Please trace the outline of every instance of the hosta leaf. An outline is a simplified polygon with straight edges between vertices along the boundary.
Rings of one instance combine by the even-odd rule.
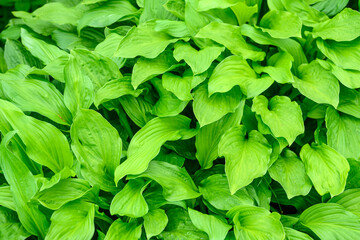
[[[146,171],[135,177],[146,177],[151,179],[155,181],[160,184],[163,188],[163,192],[164,198],[168,201],[177,201],[195,198],[199,197],[200,195],[196,186],[190,176],[185,169],[167,162],[157,161],[151,161]]]
[[[222,93],[227,92],[237,85],[240,86],[242,93],[248,98],[252,98],[260,94],[268,88],[270,87],[274,80],[267,76],[267,77],[258,78],[255,72],[242,57],[233,55],[228,57],[218,64],[210,77],[208,85],[209,94],[210,96],[217,92],[221,92]]]
[[[291,101],[289,97],[283,96],[277,96],[273,97],[270,101],[264,96],[261,95],[254,98],[252,107],[252,111],[259,115],[264,124],[268,126],[274,136],[278,138],[282,137],[286,139],[289,145],[293,143],[298,135],[304,133],[304,123],[302,117],[302,112],[299,105],[295,102]]]
[[[225,157],[225,170],[229,183],[231,195],[233,194],[238,190],[250,184],[255,178],[265,175],[270,161],[271,147],[265,137],[257,131],[253,130],[246,137],[246,130],[245,126],[237,126],[228,130],[222,137],[219,144],[219,155]]]
[[[326,70],[320,65],[318,61],[314,61],[309,64],[299,66],[299,78],[295,78],[293,85],[296,88],[305,96],[317,103],[321,104],[325,103],[337,107],[339,102],[339,96],[340,88],[339,83],[335,76],[331,72]]]
[[[166,73],[162,75],[162,84],[164,88],[168,91],[172,92],[176,97],[182,101],[187,101],[192,100],[192,96],[190,92],[191,90],[191,84],[193,77],[191,76],[186,76],[182,77],[175,75],[171,73]]]
[[[231,225],[227,224],[226,220],[223,218],[212,215],[208,215],[189,208],[188,210],[189,216],[193,224],[199,229],[207,233],[209,237],[210,240],[224,240],[228,232],[232,227]]]
[[[337,151],[345,157],[348,158],[360,159],[360,155],[359,151],[360,147],[360,137],[357,133],[360,129],[360,119],[354,117],[346,114],[340,113],[331,107],[329,107],[326,112],[326,117],[325,117],[327,132],[327,139],[328,145]]]
[[[51,217],[51,225],[49,231],[46,236],[44,240],[71,239],[91,239],[94,233],[95,229],[94,223],[95,209],[95,205],[92,203],[80,201],[75,201],[67,204],[63,206],[59,209],[54,212]]]
[[[333,203],[321,203],[310,207],[303,212],[300,216],[299,220],[301,224],[307,227],[313,231],[321,240],[330,239],[344,239],[348,240],[356,238],[360,233],[360,224],[359,217],[352,213],[347,211],[340,205]]]
[[[196,89],[194,93],[193,110],[196,118],[199,122],[201,127],[212,123],[219,120],[224,116],[229,113],[235,112],[239,105],[241,105],[243,101],[243,96],[241,92],[239,87],[235,87],[226,93],[215,93],[209,97],[207,86],[206,84],[202,84]]]
[[[168,218],[164,210],[162,209],[155,209],[150,211],[143,217],[144,219],[144,226],[147,238],[148,239],[152,238],[151,237],[159,235],[165,228],[168,222]]]
[[[132,222],[128,223],[124,222],[120,219],[118,219],[112,223],[108,231],[104,240],[138,240],[141,236],[141,225],[138,225],[136,222]]]
[[[66,167],[71,168],[73,163],[73,157],[70,151],[69,145],[65,136],[61,131],[50,124],[25,115],[22,111],[8,101],[0,100],[0,113],[5,120],[10,124],[12,128],[18,130],[18,134],[26,147],[26,153],[30,158],[38,163],[46,166],[54,172],[58,172]]]
[[[260,61],[264,59],[265,53],[260,50],[254,46],[247,43],[242,36],[240,27],[233,25],[222,23],[215,22],[211,22],[211,23],[202,28],[196,35],[197,38],[207,38],[212,40],[223,45],[230,50],[233,54],[241,56],[246,59],[250,59],[256,61]]]
[[[285,235],[285,240],[311,240],[314,238],[312,238],[308,235],[302,232],[292,229],[293,228],[284,227],[285,232],[286,236]]]
[[[121,191],[115,195],[115,196],[112,200],[110,207],[110,211],[112,215],[117,214],[121,216],[128,216],[132,218],[138,218],[143,216],[148,213],[148,206],[142,194],[148,184],[141,179],[134,179],[129,181]]]
[[[177,42],[174,47],[175,48],[173,53],[174,57],[177,61],[184,60],[191,68],[194,74],[198,74],[202,73],[208,69],[213,61],[224,51],[224,47],[213,46],[209,46],[202,49],[198,51],[192,47],[189,43],[181,42]]]
[[[30,235],[24,228],[19,221],[16,212],[10,210],[3,207],[0,207],[0,236],[5,239],[23,240],[28,238]]]
[[[119,47],[116,51],[115,56],[120,57],[129,58],[133,58],[137,56],[142,56],[148,58],[154,58],[164,51],[167,46],[171,43],[177,42],[175,41],[179,40],[165,33],[155,31],[156,21],[150,21],[145,23],[141,24],[137,27],[133,27],[121,41]]]
[[[353,116],[353,117],[360,118],[360,93],[359,91],[342,87],[340,91],[340,99],[339,104],[337,108],[337,110],[343,113]]]
[[[88,110],[82,109],[77,114],[71,127],[72,148],[81,166],[80,171],[82,176],[92,185],[98,184],[102,190],[108,191],[112,191],[115,189],[115,185],[113,181],[114,173],[116,168],[120,162],[122,142],[116,129],[105,119],[97,112],[93,110]]]
[[[306,196],[310,191],[312,186],[310,180],[306,174],[305,169],[303,162],[299,159],[295,153],[288,149],[285,149],[283,153],[268,170],[271,177],[282,185],[287,194],[288,198],[290,199],[298,195],[302,195]]]
[[[344,191],[347,176],[350,168],[348,163],[346,159],[340,154],[336,151],[330,147],[324,144],[319,145],[314,143],[313,142],[311,146],[307,144],[303,146],[300,152],[300,158],[304,163],[306,172],[310,178],[315,188],[320,195],[323,195],[329,192],[332,195],[337,195]]]
[[[342,205],[346,210],[351,212],[359,216],[360,218],[360,201],[359,203],[360,197],[360,189],[350,189],[343,192],[343,193],[337,196],[336,196],[329,200],[330,203],[336,203]]]
[[[7,39],[4,48],[4,59],[8,68],[9,69],[13,68],[20,64],[25,64],[31,66],[38,66],[40,65],[40,61],[38,59],[31,55],[31,53],[22,46],[21,43],[15,40]]]
[[[152,19],[170,19],[174,20],[177,18],[171,14],[171,13],[167,11],[164,5],[166,2],[166,0],[144,0],[142,4],[139,5],[143,5],[143,11],[140,17],[140,23],[142,23]]]
[[[260,26],[262,31],[267,33],[274,38],[286,39],[292,37],[301,37],[301,31],[302,23],[300,18],[296,14],[289,12],[283,11],[273,10],[266,13],[262,18],[260,22]]]
[[[128,154],[128,158],[121,165],[116,168],[115,175],[115,182],[117,182],[126,175],[131,174],[140,174],[146,170],[150,161],[158,154],[162,145],[167,141],[173,141],[181,139],[187,139],[191,138],[196,134],[198,130],[189,128],[190,120],[186,116],[179,115],[175,117],[156,118],[151,120],[140,130],[135,134],[130,143],[127,154]]]
[[[349,8],[345,8],[345,9],[335,16],[334,18],[321,22],[314,26],[312,34],[315,38],[319,37],[325,40],[329,39],[337,41],[351,41],[355,39],[360,36],[360,14],[359,12]]]
[[[237,206],[230,210],[227,214],[228,217],[232,218],[235,225],[234,230],[235,235],[236,239],[253,240],[257,239],[272,240],[281,240],[285,238],[285,233],[282,225],[280,221],[280,216],[277,212],[271,213],[263,208],[251,206]]]
[[[10,190],[10,186],[3,186],[1,187],[0,188],[0,205],[5,207],[11,210],[16,211],[16,207],[14,201],[11,189]]]

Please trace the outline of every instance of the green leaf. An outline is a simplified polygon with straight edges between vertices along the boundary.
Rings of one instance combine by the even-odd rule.
[[[252,240],[253,239],[276,240],[283,240],[285,237],[285,233],[282,225],[280,221],[280,216],[277,212],[271,213],[263,208],[251,206],[237,206],[230,210],[227,214],[228,217],[233,219],[234,225],[235,223],[234,231],[236,239]]]
[[[183,38],[190,37],[190,34],[185,23],[186,22],[181,21],[169,20],[156,20],[155,31],[165,33],[176,38]]]
[[[11,141],[16,132],[12,131],[5,135],[1,142],[0,149],[0,165],[6,181],[9,183],[17,212],[21,223],[27,231],[33,235],[44,238],[49,226],[49,223],[44,213],[39,210],[37,206],[30,205],[28,202],[37,191],[38,189],[33,175],[22,161],[10,151]]]
[[[185,5],[185,1],[183,0],[167,0],[165,4],[162,5],[167,11],[171,13],[175,16],[182,20],[184,20]]]
[[[283,11],[273,10],[266,13],[262,18],[260,22],[260,28],[262,31],[267,33],[274,38],[284,39],[292,37],[301,37],[301,33],[302,23],[300,18],[296,14],[289,12]]]
[[[125,0],[109,0],[85,12],[81,19],[79,21],[77,27],[78,33],[86,26],[95,27],[99,28],[100,27],[104,27],[112,24],[120,20],[124,20],[130,17],[138,11],[129,1]]]
[[[199,185],[199,189],[204,199],[217,209],[222,210],[229,210],[234,207],[241,205],[254,205],[254,201],[247,192],[245,188],[239,190],[233,194],[230,193],[229,185],[226,174],[214,174],[201,181]]]
[[[211,9],[220,8],[227,8],[237,4],[237,3],[241,1],[242,0],[228,0],[220,1],[220,2],[217,0],[195,0],[192,2],[194,2],[196,10],[200,12],[202,11],[206,11]]]
[[[360,232],[360,226],[359,217],[352,213],[347,211],[340,205],[333,203],[321,203],[312,206],[304,211],[300,216],[299,220],[301,224],[310,229],[322,240],[329,239],[355,239],[359,236]]]
[[[337,151],[345,157],[348,158],[360,159],[360,155],[359,151],[360,147],[360,137],[357,133],[360,129],[360,119],[354,117],[346,114],[340,113],[333,108],[329,107],[326,112],[325,123],[326,121],[327,135],[327,139],[328,145]]]
[[[79,201],[75,201],[67,204],[63,206],[59,209],[54,212],[51,217],[51,225],[49,231],[46,236],[44,240],[70,239],[91,239],[95,231],[94,221],[95,211],[95,205],[92,203]]]
[[[133,218],[138,218],[143,216],[148,213],[149,209],[147,204],[142,194],[145,189],[150,182],[145,182],[141,179],[134,179],[129,181],[121,191],[115,195],[115,196],[112,200],[110,207],[110,213],[113,215],[117,214],[121,216],[127,216]]]
[[[165,33],[155,31],[156,21],[150,21],[145,23],[141,24],[137,27],[133,27],[121,41],[119,47],[116,51],[115,56],[119,57],[130,58],[134,58],[137,56],[142,56],[146,58],[156,58],[159,54],[163,52],[168,45],[179,40]]]
[[[10,210],[3,207],[0,207],[0,236],[5,239],[23,240],[28,238],[30,235],[24,228],[19,221],[16,212]]]
[[[324,144],[318,144],[312,143],[312,145],[307,144],[303,146],[300,152],[300,158],[304,163],[306,172],[310,178],[317,192],[321,195],[323,195],[329,192],[332,196],[337,195],[344,191],[347,176],[350,168],[348,163],[346,159],[340,154],[336,151],[330,147]]]
[[[302,112],[299,105],[295,102],[291,101],[289,97],[283,96],[274,96],[270,101],[264,96],[260,95],[253,99],[252,111],[259,115],[264,124],[268,126],[274,136],[278,138],[285,138],[289,145],[293,143],[298,135],[304,133],[304,124],[302,116]]]
[[[168,240],[175,239],[190,239],[197,240],[208,239],[208,235],[195,227],[192,222],[186,210],[179,208],[174,208],[167,211],[166,213],[169,219],[168,224],[163,232],[159,236],[160,239]]]
[[[26,147],[26,153],[32,160],[49,168],[55,173],[60,171],[66,167],[71,168],[73,163],[73,158],[67,139],[63,133],[52,125],[46,122],[38,120],[32,117],[27,116],[19,109],[14,105],[9,102],[4,100],[0,100],[0,115],[11,125],[12,129],[17,129],[19,136]]]
[[[242,93],[248,98],[252,98],[260,94],[268,88],[270,87],[274,80],[267,76],[258,78],[255,72],[248,64],[246,60],[239,56],[232,55],[226,58],[221,62],[217,65],[210,77],[208,85],[209,95],[210,96],[217,92],[221,92],[222,93],[227,92],[237,85],[240,86]]]
[[[191,138],[196,134],[198,130],[189,128],[190,121],[187,117],[180,115],[174,117],[156,118],[151,120],[140,130],[135,134],[130,143],[127,154],[128,158],[116,168],[115,175],[115,181],[116,183],[126,175],[131,174],[140,174],[146,170],[150,162],[159,152],[162,145],[167,141],[173,141],[181,139],[187,139]]]
[[[351,41],[355,39],[360,36],[360,14],[358,11],[348,8],[346,8],[338,14],[333,18],[319,23],[315,25],[313,29],[312,34],[314,38],[319,37],[325,40],[329,39],[334,40],[339,42],[344,41]]]
[[[155,181],[161,185],[163,189],[163,193],[164,197],[167,201],[179,201],[183,200],[196,198],[200,196],[197,188],[190,176],[185,169],[167,162],[157,161],[151,161],[146,171],[136,176],[136,178],[142,177],[146,177],[151,179]]]
[[[218,145],[222,136],[226,131],[232,127],[239,125],[242,117],[245,102],[241,102],[243,103],[238,107],[234,113],[229,113],[219,120],[215,122],[205,126],[201,128],[196,136],[195,146],[197,151],[196,153],[196,157],[202,168],[207,169],[212,167],[214,160],[218,158]]]
[[[220,119],[227,114],[235,112],[238,107],[243,103],[244,99],[239,87],[236,86],[227,93],[216,93],[210,96],[209,95],[206,84],[202,84],[196,89],[194,93],[193,110],[196,118],[199,122],[201,127],[212,123]]]
[[[302,232],[292,229],[293,228],[284,227],[285,233],[286,235],[285,240],[311,240],[314,238],[312,238],[308,235]]]
[[[120,219],[118,219],[112,223],[106,235],[105,240],[136,240],[140,239],[141,235],[141,226],[143,225],[138,225],[136,222],[132,222],[128,223],[124,222]]]
[[[340,99],[339,104],[337,108],[337,110],[341,112],[352,116],[358,118],[360,118],[360,95],[359,91],[351,89],[345,88],[347,87],[342,87],[340,90]]]
[[[97,90],[95,96],[94,101],[94,105],[97,107],[101,104],[108,101],[119,98],[125,95],[131,95],[135,97],[139,96],[141,94],[142,90],[134,90],[133,86],[131,84],[131,78],[127,76],[118,79],[112,80],[106,83],[100,88]]]
[[[360,217],[360,189],[350,189],[343,192],[343,193],[339,195],[334,197],[327,202],[331,203],[336,203],[342,205],[346,210],[351,212],[355,214]]]
[[[295,153],[288,149],[285,149],[282,154],[268,170],[271,177],[272,178],[281,184],[287,194],[288,198],[290,199],[296,196],[301,195],[306,196],[310,191],[312,186],[309,178],[306,174],[305,169],[303,162],[299,159]]]
[[[80,173],[92,185],[98,184],[102,190],[109,191],[115,191],[115,185],[113,181],[114,173],[116,168],[120,162],[122,147],[122,142],[116,129],[105,119],[97,112],[93,110],[89,110],[81,109],[76,116],[70,130],[72,142],[72,148],[81,166]]]
[[[139,22],[141,23],[154,19],[169,19],[174,20],[177,18],[169,12],[168,12],[164,6],[167,0],[141,0],[143,1],[142,6],[143,7],[143,11],[140,17]]]
[[[188,208],[188,210],[189,216],[193,224],[199,229],[207,233],[209,237],[210,240],[224,240],[228,232],[232,227],[231,225],[227,224],[226,220],[223,218],[217,216],[204,214],[195,210]]]
[[[90,189],[90,187],[87,181],[80,179],[76,179],[71,178],[65,179],[60,181],[52,187],[45,189],[39,192],[35,195],[33,199],[37,200],[44,206],[55,211],[67,203],[80,198],[86,194]]]
[[[42,40],[36,38],[32,36],[29,32],[24,29],[21,29],[21,37],[23,45],[31,52],[31,54],[41,60],[43,63],[48,64],[50,63],[59,57],[63,56],[67,56],[66,52],[61,50],[57,47],[53,45],[49,44]]]
[[[131,82],[135,89],[137,89],[139,85],[155,77],[168,71],[170,71],[178,66],[173,56],[171,51],[165,51],[155,58],[154,59],[140,58],[138,60],[134,66],[131,78]]]
[[[0,205],[5,207],[11,210],[16,211],[16,207],[14,201],[11,189],[10,190],[10,186],[3,186],[1,187],[0,188]]]
[[[337,108],[339,102],[339,98],[340,88],[339,83],[336,77],[329,71],[323,68],[319,62],[316,60],[308,64],[299,66],[299,78],[295,78],[295,83],[294,81],[293,86],[299,90],[301,94],[302,94],[317,103],[322,104],[329,104]]]
[[[147,239],[151,239],[154,236],[156,236],[160,234],[165,228],[168,222],[168,218],[164,210],[162,209],[155,209],[150,211],[143,217],[144,219],[144,223],[143,223],[147,238]]]
[[[247,43],[242,36],[241,31],[241,27],[224,23],[212,22],[201,29],[196,35],[197,38],[207,38],[225,46],[228,49],[235,55],[239,55],[246,59],[250,59],[254,61],[262,61],[265,57],[265,53],[261,51],[256,47]]]
[[[176,97],[182,101],[188,101],[192,100],[192,96],[190,92],[191,90],[191,83],[193,79],[193,76],[185,76],[181,77],[173,74],[171,73],[166,73],[162,75],[162,84],[164,88],[168,91],[172,92]]]
[[[10,69],[14,68],[18,65],[21,64],[25,64],[31,66],[39,66],[41,65],[40,61],[36,58],[28,51],[25,48],[21,43],[15,40],[7,39],[4,48],[4,59],[9,70]]]
[[[257,131],[253,130],[246,136],[246,126],[236,126],[225,132],[220,141],[219,146],[219,155],[225,157],[225,170],[229,183],[231,195],[233,194],[238,190],[250,184],[255,178],[260,177],[266,174],[270,160],[270,156],[272,149],[265,137]]]
[[[177,42],[174,47],[174,58],[178,61],[184,60],[191,68],[194,74],[199,74],[205,72],[210,67],[212,62],[224,51],[225,47],[215,46],[208,46],[198,51],[192,47],[189,43],[181,42]]]

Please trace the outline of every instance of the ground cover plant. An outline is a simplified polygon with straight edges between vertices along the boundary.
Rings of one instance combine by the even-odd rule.
[[[140,239],[281,240],[319,239],[324,240],[360,240],[360,49],[360,15],[357,1],[336,0],[59,0],[45,3],[24,1],[36,5],[22,5],[24,11],[15,11],[6,28],[1,31],[0,66],[0,239],[85,240],[89,239],[122,240]]]

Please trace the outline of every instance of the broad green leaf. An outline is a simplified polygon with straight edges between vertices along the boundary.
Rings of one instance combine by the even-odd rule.
[[[141,24],[137,27],[133,27],[121,41],[119,47],[116,51],[115,55],[116,57],[133,58],[137,56],[142,56],[148,58],[156,58],[159,54],[163,52],[168,45],[179,40],[165,33],[155,31],[156,21],[150,21],[145,23]]]
[[[102,87],[98,89],[95,95],[94,101],[94,105],[98,107],[101,104],[105,102],[109,101],[113,99],[116,99],[125,95],[131,95],[135,97],[136,97],[141,94],[142,90],[134,90],[133,86],[131,85],[131,81],[130,77],[126,76],[118,79],[112,80],[104,84]]]
[[[343,9],[344,9],[349,2],[349,0],[324,0],[320,1],[316,1],[316,2],[312,7],[326,14],[326,15],[331,17],[337,14]]]
[[[258,73],[266,73],[273,79],[277,82],[281,84],[290,83],[294,82],[294,77],[292,74],[291,69],[293,64],[294,58],[287,52],[281,51],[271,56],[267,61],[267,65],[265,66],[258,65],[256,64],[253,66],[255,71]]]
[[[1,142],[0,149],[0,165],[6,181],[9,183],[17,212],[21,223],[27,231],[33,235],[44,238],[49,226],[49,223],[44,213],[39,210],[37,206],[31,205],[28,202],[38,190],[34,177],[24,163],[10,151],[9,146],[13,137],[17,133],[13,131],[6,134]]]
[[[224,23],[215,22],[211,22],[211,23],[202,28],[196,35],[197,38],[207,38],[212,40],[223,45],[233,53],[233,54],[241,56],[246,59],[250,59],[254,61],[262,61],[265,57],[265,53],[261,51],[256,47],[247,43],[242,36],[241,31],[241,27]]]
[[[257,14],[259,11],[259,9],[258,4],[252,5],[252,2],[250,1],[240,1],[235,5],[230,7],[236,16],[239,26],[246,23],[246,22],[255,23],[256,23],[257,19]]]
[[[0,207],[0,236],[2,239],[6,239],[23,240],[27,239],[30,235],[24,228],[19,221],[16,212],[10,210],[3,207]]]
[[[1,186],[0,189],[0,205],[5,207],[11,210],[16,211],[16,207],[14,201],[14,200],[10,186]]]
[[[247,192],[244,188],[239,190],[233,194],[230,193],[229,184],[227,178],[225,174],[214,174],[201,181],[199,185],[199,189],[204,199],[217,209],[222,210],[228,210],[239,205],[254,205],[254,201]]]
[[[328,202],[332,203],[336,203],[342,205],[346,210],[351,212],[359,216],[360,218],[360,189],[348,189],[341,194],[332,198]]]
[[[232,55],[226,58],[221,62],[217,65],[210,77],[208,85],[209,96],[211,96],[215,93],[219,92],[222,93],[227,92],[237,85],[240,86],[241,91],[248,98],[252,98],[260,94],[270,87],[274,80],[267,76],[258,78],[255,72],[248,64],[246,60],[239,56]]]
[[[179,99],[171,92],[167,90],[163,87],[162,80],[155,78],[151,81],[158,94],[159,94],[159,99],[153,107],[151,113],[157,116],[162,117],[171,117],[176,116],[182,112],[187,105],[189,101],[190,100],[184,101],[183,101]]]
[[[304,162],[305,168],[307,174],[310,178],[317,192],[321,195],[323,195],[329,192],[334,196],[339,194],[344,191],[347,176],[350,168],[346,158],[333,149],[327,145],[323,144],[319,145],[314,143],[313,142],[311,146],[307,144],[303,146],[300,152],[300,159]]]
[[[271,177],[275,180],[280,183],[286,192],[289,199],[294,197],[300,195],[306,196],[310,191],[312,186],[309,178],[306,174],[305,169],[303,162],[299,159],[295,153],[288,149],[285,149],[282,154],[268,170]]]
[[[198,51],[192,47],[189,43],[181,42],[177,42],[174,47],[175,48],[173,53],[174,57],[177,61],[183,60],[190,66],[192,70],[195,75],[202,73],[208,69],[213,61],[224,51],[224,47],[216,46],[209,46],[202,49]]]
[[[114,57],[115,51],[114,53],[114,49],[117,49],[119,46],[120,42],[123,38],[123,36],[116,33],[110,33],[110,34],[106,36],[105,40],[98,44],[95,49],[94,51],[104,56],[109,58],[113,61],[120,67],[125,63],[126,59],[125,59],[118,57]]]
[[[141,235],[141,226],[143,225],[139,225],[135,222],[132,222],[128,223],[124,222],[120,219],[118,219],[112,223],[108,231],[104,240],[136,240],[140,239]]]
[[[42,70],[43,70],[53,77],[56,80],[63,83],[65,82],[64,71],[65,66],[67,63],[69,59],[69,58],[68,54],[67,56],[61,56],[55,59],[44,67]]]
[[[62,94],[58,91],[54,85],[46,81],[28,78],[19,80],[11,79],[4,79],[0,82],[1,90],[4,94],[2,99],[7,99],[13,103],[23,111],[27,111],[36,112],[48,118],[57,123],[64,125],[71,125],[72,117],[70,111],[66,107],[64,103],[64,98]]]
[[[140,174],[146,170],[150,162],[159,152],[162,145],[167,141],[173,141],[181,139],[187,139],[191,138],[196,134],[198,130],[189,128],[190,119],[181,115],[173,117],[155,118],[151,120],[141,129],[137,132],[131,140],[127,153],[128,158],[116,168],[115,175],[115,181],[116,183],[125,176],[131,174]]]
[[[25,48],[21,43],[16,40],[7,39],[4,48],[4,59],[6,63],[8,69],[14,68],[15,67],[20,64],[25,64],[31,66],[41,66],[40,62],[38,59],[31,55],[31,53],[27,50]]]
[[[254,98],[252,107],[252,111],[259,115],[264,124],[268,126],[274,136],[278,138],[285,138],[289,145],[293,143],[298,135],[304,133],[304,124],[300,107],[296,102],[292,101],[288,97],[284,96],[274,96],[270,101],[264,96],[261,95]]]
[[[73,163],[73,157],[67,139],[63,133],[52,125],[46,122],[38,120],[32,117],[26,115],[14,105],[9,102],[4,100],[0,100],[0,115],[11,125],[12,129],[17,129],[19,136],[26,147],[26,153],[32,160],[49,168],[55,173],[60,171],[66,167],[71,168]]]
[[[129,1],[125,0],[109,0],[85,12],[79,21],[76,29],[80,32],[83,28],[87,26],[94,27],[104,27],[112,24],[120,20],[124,20],[138,11]]]
[[[360,37],[352,41],[342,42],[338,42],[331,40],[327,40],[325,41],[319,38],[316,41],[318,47],[320,51],[338,67],[349,70],[355,70],[360,71],[360,58],[358,53],[360,48]],[[345,72],[341,74],[346,74]]]
[[[66,56],[67,54],[66,52],[61,50],[57,47],[54,45],[49,44],[42,40],[34,37],[27,31],[25,29],[21,29],[21,39],[23,44],[31,53],[34,56],[41,60],[44,64],[48,64],[55,60],[56,59],[61,56]]]
[[[134,179],[129,181],[121,191],[115,195],[115,196],[112,200],[110,207],[110,213],[113,215],[117,214],[121,216],[127,216],[133,218],[138,218],[143,216],[148,213],[149,209],[147,204],[142,194],[149,182],[147,184],[144,180],[140,179]]]
[[[152,105],[139,96],[140,97],[134,98],[136,97],[129,95],[128,95],[121,97],[119,100],[126,113],[128,116],[137,126],[142,127],[150,120],[154,117],[149,116],[149,112],[151,112],[152,106]]]
[[[58,183],[51,187],[43,190],[39,192],[35,195],[33,199],[37,200],[44,206],[48,208],[53,210],[57,210],[65,204],[72,201],[80,198],[86,194],[90,189],[90,187],[87,181],[80,179],[76,179],[70,178],[62,180]]]
[[[299,90],[301,94],[302,94],[317,103],[322,104],[329,104],[337,108],[339,102],[339,98],[340,88],[339,83],[336,77],[329,71],[323,68],[319,62],[315,60],[308,64],[299,66],[299,77],[295,79],[293,86]]]
[[[94,221],[95,211],[96,206],[92,203],[81,201],[75,201],[67,204],[63,206],[59,209],[54,212],[51,217],[51,225],[49,231],[46,236],[44,240],[71,239],[91,239],[95,231]]]
[[[162,84],[164,88],[168,91],[172,92],[176,97],[182,101],[188,101],[192,100],[191,89],[191,84],[193,77],[191,76],[183,76],[183,77],[170,73],[166,73],[162,75]]]
[[[182,20],[184,20],[185,8],[185,1],[183,0],[167,0],[165,4],[163,4],[163,6],[167,11],[171,13],[178,18]]]
[[[293,229],[288,227],[284,227],[285,232],[286,236],[285,235],[285,240],[314,240],[310,236],[304,233]]]
[[[260,177],[266,174],[270,160],[270,156],[272,149],[265,137],[257,131],[253,130],[246,135],[246,126],[236,126],[226,131],[222,137],[219,144],[219,155],[225,157],[225,170],[229,183],[231,195],[233,194],[238,190],[250,184],[255,178]]]
[[[275,212],[271,213],[263,208],[251,206],[237,206],[230,210],[227,214],[228,217],[232,219],[235,225],[234,230],[235,235],[236,239],[253,240],[257,239],[270,240],[282,240],[285,238],[285,234],[284,229],[280,221],[280,215]]]
[[[168,12],[164,6],[166,4],[167,0],[143,0],[143,11],[141,14],[139,21],[141,23],[143,23],[153,19],[167,19],[176,20],[176,17],[169,12]]]
[[[348,175],[346,186],[347,189],[358,188],[360,188],[360,161],[352,159],[348,159],[349,164],[350,168]]]
[[[190,37],[190,34],[184,21],[168,20],[156,20],[155,31],[165,33],[176,38],[183,38]]]
[[[267,33],[274,38],[286,39],[292,37],[301,37],[301,33],[302,23],[300,18],[296,14],[285,11],[273,10],[266,13],[262,18],[260,22],[260,28],[262,31]]]
[[[196,119],[200,122],[200,128],[217,121],[226,115],[226,114],[235,112],[238,107],[242,104],[244,100],[240,88],[236,86],[227,93],[215,93],[209,97],[209,95],[206,84],[201,84],[203,85],[198,86],[194,93],[193,109]]]
[[[94,98],[94,86],[91,80],[88,76],[83,75],[80,63],[78,59],[74,57],[70,57],[70,59],[66,65],[64,69],[65,87],[64,96],[64,100],[65,104],[75,118],[78,109],[82,108],[86,109],[90,107],[93,102]]]
[[[164,210],[162,209],[155,209],[150,211],[143,217],[144,219],[144,223],[143,223],[147,238],[147,239],[151,239],[154,236],[156,236],[160,234],[165,228],[168,222],[168,218]]]
[[[92,110],[81,109],[76,116],[71,127],[72,148],[81,166],[80,170],[82,177],[88,180],[91,185],[98,184],[102,190],[109,191],[115,191],[115,186],[113,179],[115,170],[120,162],[122,147],[122,142],[116,129],[96,111]]]
[[[360,232],[360,226],[359,217],[354,214],[350,212],[345,210],[343,206],[333,203],[321,203],[312,206],[304,211],[300,216],[299,220],[301,224],[310,229],[322,240],[333,239],[344,239],[348,240],[355,239],[359,236]]]
[[[138,60],[134,66],[132,73],[131,80],[131,82],[135,89],[137,89],[139,85],[143,83],[148,80],[173,69],[177,67],[177,63],[172,55],[172,51],[165,51],[162,53],[154,59],[140,58]]]
[[[229,113],[219,120],[215,122],[205,126],[201,128],[196,136],[195,146],[197,151],[196,153],[196,157],[202,168],[207,169],[212,167],[213,161],[218,158],[218,145],[223,134],[230,128],[240,124],[241,119],[243,114],[244,106],[245,102],[242,103],[237,109],[234,113]]]
[[[183,200],[196,198],[200,196],[197,188],[190,176],[185,169],[167,162],[157,161],[151,161],[146,171],[135,177],[146,177],[151,179],[155,181],[161,185],[163,189],[163,193],[164,197],[167,201],[179,201]]]
[[[345,86],[349,88],[355,89],[360,87],[360,80],[359,82],[360,71],[344,69],[338,66],[331,62],[326,62],[329,63],[329,66],[323,66],[330,70],[335,77]]]
[[[340,90],[340,96],[339,94],[340,99],[339,104],[337,108],[337,110],[343,113],[353,116],[357,118],[360,118],[360,92],[357,90],[349,89],[343,86]]]
[[[222,8],[227,8],[235,5],[241,1],[242,0],[226,0],[222,1],[214,0],[193,0],[194,6],[195,7],[197,11],[201,12],[202,11],[206,11],[211,9]]]
[[[226,220],[225,219],[218,216],[204,214],[195,210],[188,208],[188,210],[189,216],[193,224],[199,229],[205,232],[206,232],[209,237],[210,240],[224,240],[228,232],[232,227],[231,225],[227,224]]]
[[[338,14],[333,18],[319,23],[315,25],[313,29],[312,34],[314,38],[319,37],[325,40],[329,39],[334,40],[339,42],[344,41],[351,41],[355,39],[360,36],[360,14],[358,11],[348,8],[346,8]]]
[[[186,201],[168,202],[170,201],[165,200],[164,196],[163,195],[163,191],[162,187],[158,184],[153,184],[148,188],[146,189],[143,195],[149,207],[149,211],[158,209],[163,206],[167,205],[171,205],[181,207],[185,209],[186,209]]]
[[[168,217],[168,224],[163,232],[159,236],[160,239],[168,240],[177,239],[188,239],[197,240],[208,239],[208,235],[205,232],[201,231],[194,226],[186,210],[179,208],[174,208],[167,211],[166,213]]]
[[[328,145],[347,158],[360,159],[360,151],[359,153],[360,145],[360,137],[358,133],[360,130],[360,119],[354,117],[346,114],[340,113],[333,108],[328,106],[325,119],[327,131],[327,141]]]

